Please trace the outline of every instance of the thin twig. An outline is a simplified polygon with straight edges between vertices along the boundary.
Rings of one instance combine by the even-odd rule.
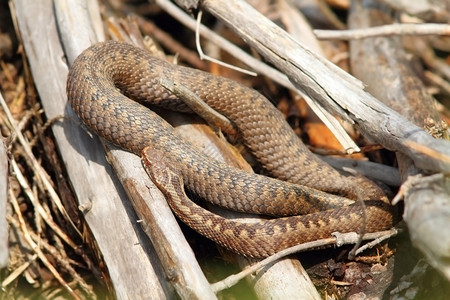
[[[343,40],[350,40],[361,39],[371,37],[383,36],[398,35],[450,35],[450,25],[444,24],[434,24],[429,23],[425,24],[393,24],[374,27],[361,29],[343,30],[313,30],[318,39],[326,39],[330,40],[334,39]]]
[[[374,246],[379,244],[383,241],[398,234],[399,232],[399,230],[395,227],[388,231],[386,231],[386,234],[381,236],[366,244],[362,246],[355,251],[355,255],[358,255],[367,249],[374,247]]]
[[[207,55],[203,52],[200,41],[200,29],[202,14],[203,12],[200,10],[198,14],[197,19],[195,34],[196,47],[199,55],[200,59],[204,60],[208,60],[217,64],[236,71],[252,76],[256,76],[259,75],[255,72],[238,67],[224,62]]]
[[[337,245],[341,246],[345,244],[349,244],[357,242],[359,240],[364,240],[373,239],[378,242],[384,240],[397,234],[398,230],[394,228],[390,230],[365,234],[361,236],[352,232],[350,233],[336,233],[334,238],[323,239],[305,243],[288,248],[281,251],[260,261],[236,274],[231,275],[221,281],[211,284],[212,290],[217,293],[234,285],[247,276],[255,272],[276,261],[289,255],[309,250],[331,245]],[[356,250],[355,252],[359,253],[368,248],[373,247],[374,243],[372,241],[370,247],[366,247],[360,250]]]

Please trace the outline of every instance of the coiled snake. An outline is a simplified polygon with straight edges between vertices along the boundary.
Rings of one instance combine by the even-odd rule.
[[[285,121],[281,113],[264,97],[255,91],[233,81],[197,70],[174,65],[150,55],[145,51],[124,43],[108,41],[93,45],[82,53],[74,62],[69,72],[67,84],[67,95],[73,109],[84,123],[102,137],[140,156],[147,145],[155,149],[155,158],[147,151],[143,152],[144,162],[150,174],[156,173],[155,183],[167,194],[173,209],[182,221],[223,246],[244,255],[254,257],[265,257],[293,245],[330,236],[332,232],[359,232],[363,223],[362,213],[366,216],[365,232],[384,230],[393,226],[395,216],[382,189],[364,177],[341,174],[311,154]],[[211,107],[231,120],[248,148],[268,173],[279,179],[248,173],[228,166],[206,156],[175,134],[172,127],[154,112],[139,103],[161,105],[165,107],[184,111],[188,110],[182,102],[160,85],[160,79],[178,82],[196,94]],[[183,185],[204,200],[233,210],[283,217],[257,223],[247,224],[229,221],[207,212],[184,196]],[[364,209],[357,200],[358,195],[365,201]],[[164,159],[159,158],[160,153],[164,153]]]

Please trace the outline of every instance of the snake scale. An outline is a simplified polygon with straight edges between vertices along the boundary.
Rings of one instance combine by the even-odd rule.
[[[171,165],[166,172],[167,178],[158,175],[155,183],[167,194],[173,209],[183,222],[225,247],[246,256],[264,257],[299,243],[330,237],[332,232],[359,232],[363,224],[363,212],[366,217],[365,233],[391,228],[395,221],[395,214],[383,190],[365,177],[342,174],[314,156],[299,139],[285,121],[282,114],[263,96],[255,91],[231,80],[193,69],[174,65],[150,55],[145,51],[128,44],[114,41],[108,41],[96,44],[85,50],[74,62],[69,72],[67,83],[67,95],[73,109],[83,122],[100,136],[121,147],[144,157],[144,164],[159,171],[158,162],[165,166]],[[245,145],[268,173],[278,179],[250,173],[231,167],[210,158],[176,135],[168,123],[144,105],[160,105],[167,108],[185,111],[189,109],[182,102],[160,85],[161,79],[177,82],[195,93],[212,108],[232,121]],[[204,200],[233,210],[280,217],[258,223],[247,224],[229,221],[211,214],[188,199],[173,200],[184,196],[183,186]],[[148,151],[142,152],[147,146],[151,146],[155,153],[164,153],[164,159],[148,157]],[[364,200],[364,207],[356,200],[358,196]],[[168,181],[168,187],[160,183]]]

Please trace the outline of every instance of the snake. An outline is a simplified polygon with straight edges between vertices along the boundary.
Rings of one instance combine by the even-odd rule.
[[[396,223],[396,214],[384,189],[365,177],[337,171],[314,155],[293,131],[282,115],[268,99],[256,91],[232,80],[202,71],[173,64],[151,55],[147,51],[124,42],[104,41],[90,46],[75,59],[69,70],[66,89],[68,100],[74,111],[86,126],[108,141],[142,157],[144,166],[157,186],[163,191],[176,215],[194,229],[224,247],[245,256],[261,258],[269,256],[283,249],[302,243],[330,237],[333,232],[360,232],[362,227],[366,233],[390,229]],[[209,157],[177,134],[172,126],[150,108],[156,106],[184,112],[191,111],[184,102],[161,85],[162,80],[178,83],[190,90],[213,109],[230,120],[246,147],[261,165],[267,176],[247,172],[233,167]],[[272,218],[256,223],[235,222],[210,213],[185,196],[184,187],[196,196],[213,204],[237,211],[260,214]],[[164,154],[164,159],[158,158],[160,152]],[[151,158],[153,152],[157,158]]]

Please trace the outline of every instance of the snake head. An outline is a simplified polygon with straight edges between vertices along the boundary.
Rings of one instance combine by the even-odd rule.
[[[170,175],[169,173],[172,168],[168,162],[167,159],[162,151],[153,148],[148,146],[143,149],[141,159],[142,163],[146,171],[152,180],[159,188],[163,188],[170,180]]]

